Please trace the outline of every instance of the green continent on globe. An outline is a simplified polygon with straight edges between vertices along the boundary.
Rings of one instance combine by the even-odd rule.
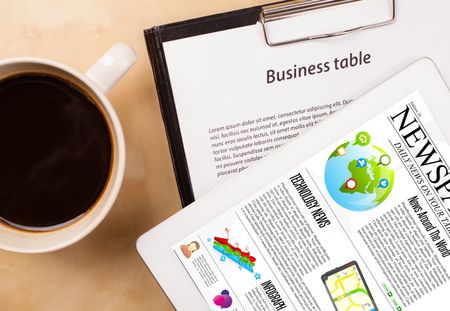
[[[351,194],[358,192],[364,194],[373,194],[375,191],[376,197],[373,202],[380,203],[385,200],[391,191],[392,187],[392,183],[394,176],[394,170],[393,170],[386,166],[380,165],[377,161],[377,157],[373,156],[368,162],[365,167],[358,167],[358,160],[352,160],[348,165],[348,169],[351,173],[351,177],[357,182],[356,189],[350,189],[346,187],[346,182],[338,189],[342,192]],[[389,181],[389,185],[386,189],[378,187],[379,181],[384,178]]]
[[[372,179],[369,173],[369,166],[364,167],[362,168],[357,166],[359,160],[354,160],[349,162],[348,166],[348,170],[349,170],[351,174],[351,178],[357,181],[357,187],[353,189],[348,189],[346,186],[346,182],[340,187],[340,191],[346,193],[351,193],[358,192],[364,194],[368,193],[372,194],[374,190],[377,185],[376,180]],[[368,162],[372,164],[372,160]]]

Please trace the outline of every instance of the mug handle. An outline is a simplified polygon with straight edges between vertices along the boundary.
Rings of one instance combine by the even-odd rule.
[[[136,61],[136,55],[133,49],[124,43],[118,43],[113,46],[94,64],[86,71],[85,75],[100,88],[103,93],[107,94],[114,85],[120,80]]]

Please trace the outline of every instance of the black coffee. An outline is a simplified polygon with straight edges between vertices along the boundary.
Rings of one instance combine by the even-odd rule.
[[[102,114],[85,94],[69,83],[48,75],[22,75],[0,81],[0,219],[14,226],[39,228],[52,226],[64,223],[84,214],[95,202],[102,192],[108,180],[111,163],[111,143],[109,129]]]

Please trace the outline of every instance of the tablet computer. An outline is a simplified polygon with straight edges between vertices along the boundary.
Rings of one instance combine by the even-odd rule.
[[[450,136],[450,92],[434,63],[425,57],[398,73],[292,142],[141,236],[137,242],[138,252],[176,308],[180,310],[317,310],[346,309],[355,305],[368,310],[422,310],[426,307],[446,305],[446,293],[450,288],[450,250],[450,169],[447,164],[450,154],[448,143]],[[334,269],[358,262],[356,273],[347,270],[345,276]],[[323,275],[330,276],[331,270],[336,280],[324,287]]]

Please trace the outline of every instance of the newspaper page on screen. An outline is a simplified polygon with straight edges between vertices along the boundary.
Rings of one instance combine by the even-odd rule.
[[[450,184],[449,149],[420,92],[416,91],[390,108],[309,159],[195,232],[173,245],[173,249],[212,310],[347,310],[354,307],[363,310],[414,310],[437,309],[446,304],[449,290],[450,247]]]

